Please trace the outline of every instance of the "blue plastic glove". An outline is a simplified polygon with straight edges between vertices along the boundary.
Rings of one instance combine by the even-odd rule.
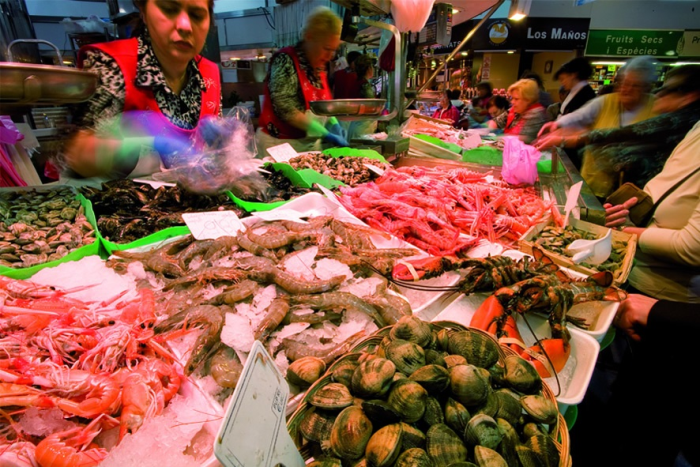
[[[194,152],[193,142],[188,138],[178,134],[174,133],[167,136],[158,135],[154,137],[153,148],[159,154],[164,165],[168,168],[180,161],[187,160]]]
[[[330,132],[324,136],[323,140],[335,146],[342,147],[348,147],[349,145],[346,139],[342,136]]]
[[[210,116],[201,120],[198,126],[198,130],[208,147],[215,149],[220,149],[227,145],[229,139],[242,123],[238,120],[230,118],[221,118]]]
[[[329,129],[330,133],[332,133],[345,139],[347,138],[347,131],[338,123],[336,123],[331,125]]]

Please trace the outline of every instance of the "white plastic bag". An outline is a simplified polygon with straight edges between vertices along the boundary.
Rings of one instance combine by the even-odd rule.
[[[435,0],[393,0],[391,4],[391,13],[395,21],[395,24],[401,33],[412,32],[419,32],[425,25],[432,10]]]
[[[537,163],[542,155],[533,147],[522,142],[519,138],[512,136],[506,136],[504,140],[502,175],[503,180],[512,185],[520,185],[522,184],[533,185],[537,179]]]

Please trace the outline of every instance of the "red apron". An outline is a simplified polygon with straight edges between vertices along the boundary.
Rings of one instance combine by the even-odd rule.
[[[278,134],[273,136],[280,139],[298,139],[306,137],[306,132],[295,127],[280,118],[274,113],[269,88],[270,72],[268,72],[264,93],[264,98],[262,110],[259,122],[259,126],[265,133],[270,134],[267,126],[271,123],[277,128]],[[309,102],[319,100],[329,100],[333,98],[329,88],[325,71],[320,73],[321,82],[323,87],[319,89],[313,86],[308,78],[301,68],[297,54],[293,46],[288,46],[279,50],[276,54],[283,53],[289,55],[293,61],[299,81],[304,99],[305,110],[309,109]]]
[[[513,125],[516,115],[512,107],[511,108],[508,113],[506,125],[504,130],[504,134],[520,135],[525,122],[524,121],[521,114],[521,116],[516,123]],[[523,114],[523,115],[532,109],[540,107],[545,108],[539,103],[534,103],[529,106]]]
[[[78,67],[82,68],[84,58],[86,50],[99,50],[111,56],[118,64],[124,77],[125,85],[125,102],[123,111],[142,110],[151,111],[162,117],[162,129],[164,134],[171,134],[175,132],[189,138],[195,134],[196,128],[190,129],[183,129],[173,124],[162,114],[151,88],[136,86],[136,80],[138,65],[138,38],[121,40],[85,46],[80,49],[78,56]],[[198,55],[196,59],[201,74],[206,85],[206,91],[202,92],[201,103],[200,120],[206,116],[218,116],[220,110],[221,86],[218,65]],[[145,128],[153,128],[153,121],[146,122]],[[151,119],[153,114],[148,114]]]

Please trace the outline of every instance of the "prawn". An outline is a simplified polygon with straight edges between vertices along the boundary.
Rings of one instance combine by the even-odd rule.
[[[226,289],[220,294],[211,299],[210,304],[216,305],[220,305],[224,304],[233,305],[253,295],[259,286],[256,282],[249,280],[245,280]]]
[[[272,281],[277,285],[286,291],[292,294],[308,294],[326,292],[335,288],[341,284],[347,279],[345,275],[335,276],[327,280],[311,281],[307,281],[303,280],[277,268],[272,269]]]
[[[262,341],[266,339],[283,321],[289,311],[289,301],[288,297],[280,297],[273,300],[269,307],[268,306],[266,315],[257,328],[254,334],[255,339]]]
[[[60,375],[65,381],[60,381],[55,390],[67,394],[77,392],[83,399],[79,402],[66,398],[57,398],[55,404],[65,412],[85,418],[92,418],[115,412],[118,406],[120,390],[119,384],[110,374],[95,374],[79,370],[68,370]]]
[[[102,429],[95,429],[93,425],[100,420],[96,419],[84,428],[80,427],[73,428],[62,432],[51,434],[38,443],[35,451],[36,461],[40,467],[89,467],[96,466],[106,458],[108,450],[92,446],[92,442]]]
[[[328,365],[340,356],[346,353],[361,339],[367,335],[364,330],[354,334],[334,348],[330,349],[324,348],[318,349],[308,345],[303,344],[293,339],[283,339],[282,346],[284,348],[286,357],[292,361],[298,360],[303,357],[310,356],[318,358],[324,361]]]
[[[314,295],[301,295],[293,296],[291,300],[293,304],[307,306],[314,309],[343,308],[351,308],[364,313],[371,317],[377,324],[380,328],[386,326],[385,321],[377,310],[370,304],[353,294],[346,292],[333,292],[329,293]]]
[[[219,386],[226,388],[235,388],[243,370],[243,366],[234,350],[220,342],[219,349],[215,351],[209,362],[209,372]]]

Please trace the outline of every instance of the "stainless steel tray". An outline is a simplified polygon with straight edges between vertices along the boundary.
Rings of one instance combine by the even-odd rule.
[[[309,102],[312,112],[320,116],[351,117],[360,116],[365,117],[380,116],[382,111],[385,107],[387,101],[384,99],[339,99],[335,100],[327,100],[313,101]]]

